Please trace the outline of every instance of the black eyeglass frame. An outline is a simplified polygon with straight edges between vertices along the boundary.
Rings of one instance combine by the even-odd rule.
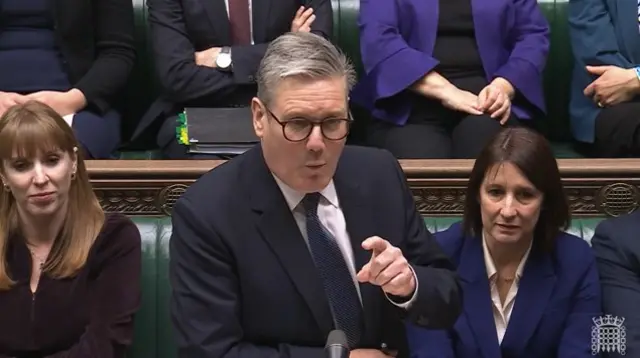
[[[301,142],[307,139],[311,134],[316,126],[319,126],[322,134],[325,139],[333,141],[337,141],[341,140],[345,138],[349,135],[353,119],[350,109],[348,112],[348,118],[336,118],[326,119],[322,121],[318,122],[313,121],[303,118],[298,118],[290,120],[284,121],[280,120],[267,106],[263,104],[263,106],[269,115],[281,126],[283,135],[288,141],[293,142]],[[287,136],[285,128],[288,123],[296,122],[297,121],[305,121],[311,124],[310,128],[307,134],[301,139],[296,140],[292,140]],[[325,134],[323,124],[329,121],[337,121],[335,120],[346,122],[347,128],[344,135],[338,138],[333,138],[329,137]]]

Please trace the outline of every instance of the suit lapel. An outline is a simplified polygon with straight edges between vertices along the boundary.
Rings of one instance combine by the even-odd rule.
[[[263,43],[268,42],[268,25],[271,18],[271,11],[274,6],[270,5],[273,3],[269,0],[248,0],[252,2],[252,23],[254,43]]]
[[[349,235],[354,256],[356,275],[370,259],[370,253],[362,248],[361,243],[367,238],[375,235],[375,228],[372,222],[371,208],[367,201],[366,197],[361,191],[357,184],[348,181],[347,176],[342,169],[338,168],[334,181],[342,210],[345,218],[347,229]],[[377,325],[380,313],[379,306],[379,300],[381,296],[381,289],[377,286],[367,283],[360,283],[359,288],[362,299],[365,330],[361,343],[366,345],[366,342],[375,342],[374,335],[378,332]]]
[[[215,37],[225,41],[225,44],[229,44],[231,40],[230,33],[230,27],[227,8],[226,9],[225,0],[199,0],[204,8],[206,13],[215,32]]]
[[[486,273],[486,269],[482,247],[482,237],[466,237],[464,245],[461,253],[458,271],[460,276],[464,294],[463,305],[463,311],[467,319],[468,324],[482,353],[482,358],[498,358],[501,356],[499,346],[493,312],[489,281]]]
[[[281,191],[267,167],[262,156],[262,152],[258,147],[249,151],[247,160],[252,163],[248,167],[260,169],[252,171],[250,179],[245,177],[245,185],[251,192],[251,200],[253,208],[258,216],[258,229],[290,278],[293,284],[308,306],[321,331],[326,335],[333,329],[334,324],[328,301],[320,278],[314,265],[310,252]]]
[[[527,344],[534,332],[546,308],[552,293],[555,287],[556,278],[550,256],[539,251],[534,247],[532,250],[524,270],[509,323],[502,344],[503,351],[512,353],[509,356],[520,356],[524,355]]]

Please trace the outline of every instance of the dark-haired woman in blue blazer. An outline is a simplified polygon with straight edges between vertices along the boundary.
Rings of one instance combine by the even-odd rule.
[[[463,292],[463,312],[451,330],[426,330],[409,324],[407,334],[412,358],[591,358],[600,349],[597,345],[592,347],[593,319],[601,315],[600,285],[593,254],[587,241],[562,231],[568,226],[570,215],[568,204],[564,194],[556,162],[546,140],[536,133],[523,129],[511,129],[499,134],[477,160],[470,177],[463,222],[435,235],[439,243],[457,266]]]

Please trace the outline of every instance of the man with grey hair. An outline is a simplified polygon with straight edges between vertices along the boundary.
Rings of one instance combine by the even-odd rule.
[[[252,100],[253,126],[261,142],[258,146],[205,174],[184,193],[172,210],[173,231],[170,243],[172,296],[171,311],[181,358],[224,358],[259,357],[324,358],[323,348],[330,330],[339,329],[345,332],[353,358],[408,357],[403,319],[434,329],[451,327],[457,319],[461,304],[459,285],[452,265],[427,230],[416,208],[401,168],[390,153],[378,149],[344,146],[351,122],[348,107],[348,94],[354,79],[353,69],[345,57],[325,39],[309,33],[288,33],[273,41],[267,50],[258,72],[258,97]]]

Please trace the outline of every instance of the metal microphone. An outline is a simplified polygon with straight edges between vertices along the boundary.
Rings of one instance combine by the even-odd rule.
[[[348,347],[348,343],[346,335],[342,330],[334,330],[329,333],[326,343],[325,348],[325,358],[348,358],[350,352]]]

